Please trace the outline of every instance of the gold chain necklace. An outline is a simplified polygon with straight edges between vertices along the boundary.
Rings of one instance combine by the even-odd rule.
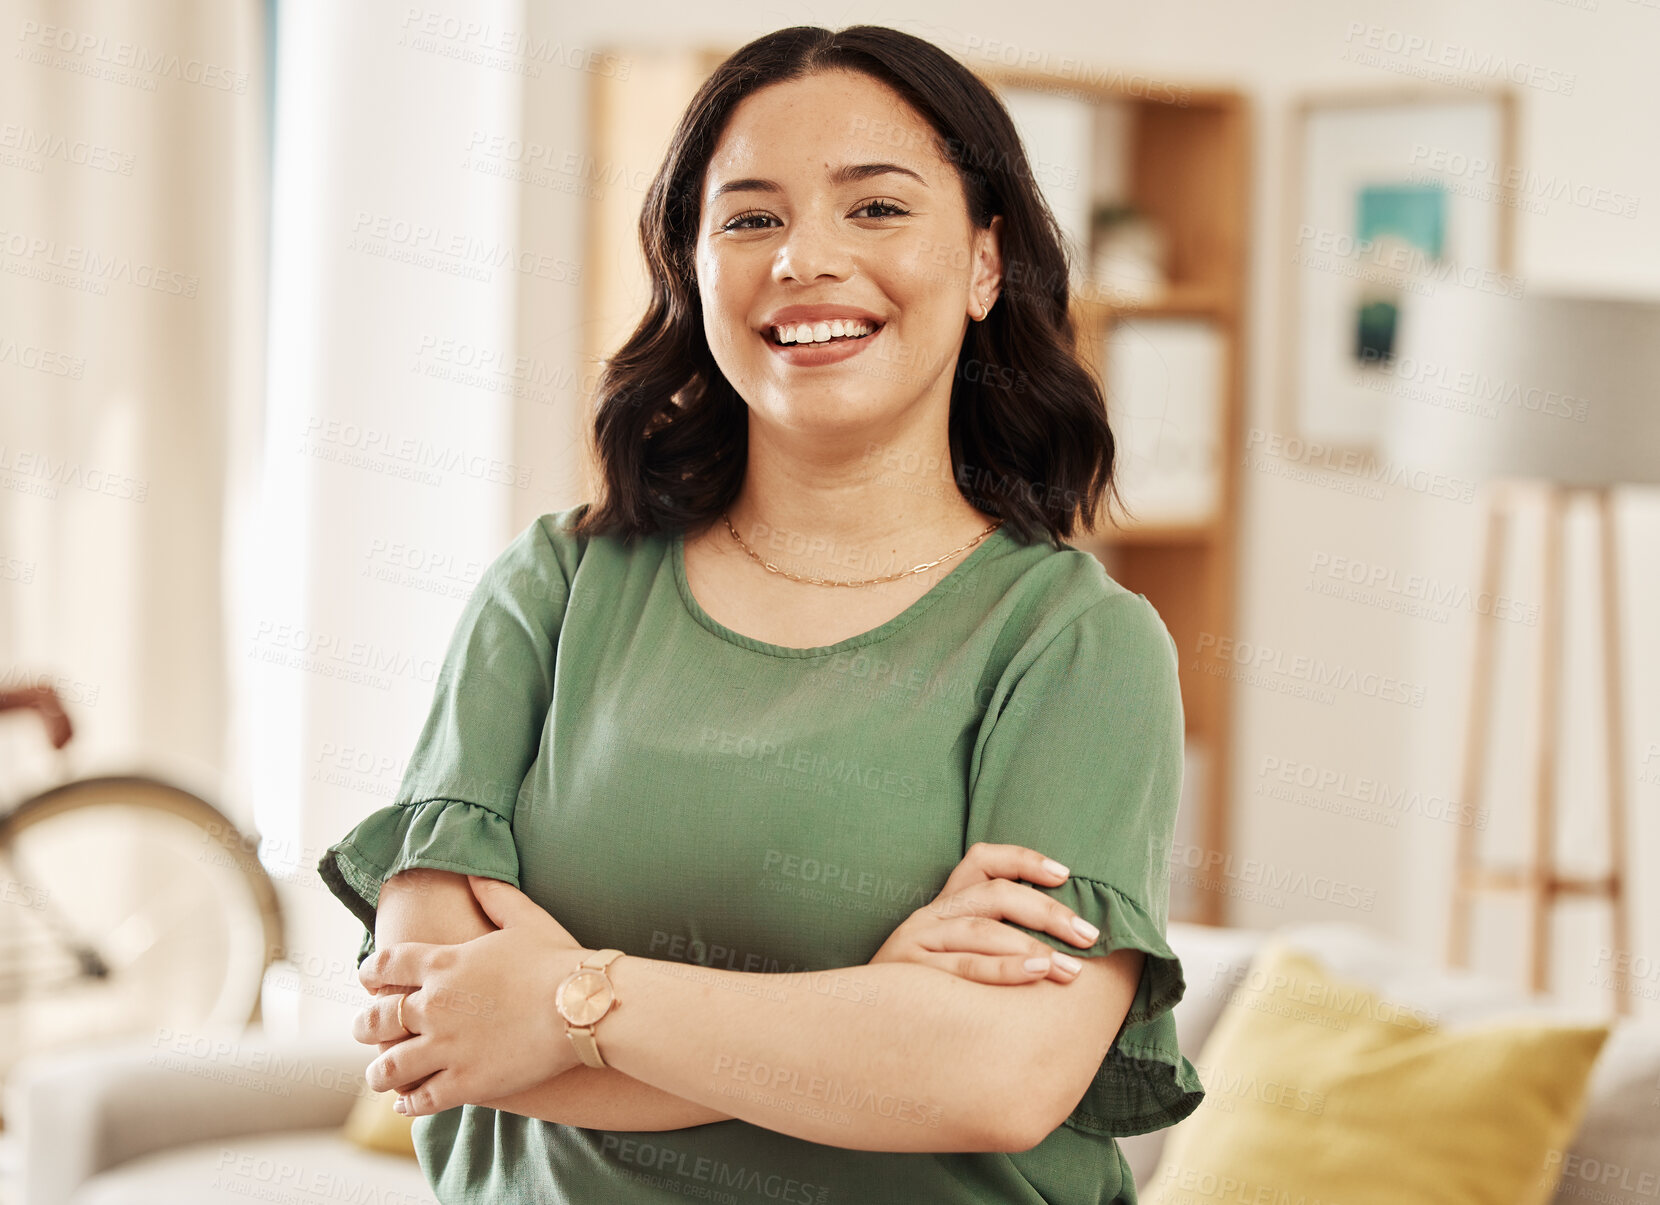
[[[990,524],[972,540],[934,560],[895,574],[859,581],[843,581],[792,574],[764,559],[744,541],[732,524],[728,513],[723,512],[723,518],[731,535],[749,555],[769,571],[797,581],[824,586],[857,587],[877,584],[898,579],[925,571],[980,543],[1002,524],[1002,519]]]

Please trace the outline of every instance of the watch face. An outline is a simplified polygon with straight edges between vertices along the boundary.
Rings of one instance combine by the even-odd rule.
[[[574,1025],[584,1026],[593,1024],[603,1017],[615,999],[609,980],[598,970],[580,969],[567,978],[561,986],[556,1001],[557,1008],[567,1021]]]

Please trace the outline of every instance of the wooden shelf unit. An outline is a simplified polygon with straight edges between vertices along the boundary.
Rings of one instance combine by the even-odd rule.
[[[1207,650],[1233,632],[1237,576],[1238,448],[1243,447],[1243,312],[1246,289],[1250,147],[1249,108],[1243,93],[1222,89],[1151,89],[1177,101],[1138,95],[1125,89],[1000,68],[975,71],[998,92],[1013,88],[1062,93],[1073,99],[1129,107],[1128,200],[1163,227],[1168,243],[1169,288],[1155,301],[1114,301],[1109,289],[1089,283],[1074,289],[1073,309],[1082,354],[1104,379],[1106,339],[1116,322],[1151,318],[1197,318],[1212,324],[1222,339],[1223,360],[1217,513],[1207,522],[1114,526],[1103,521],[1094,535],[1073,542],[1100,557],[1115,580],[1149,598],[1169,628],[1178,648],[1188,745],[1205,753],[1203,781],[1178,830],[1178,840],[1225,859],[1230,849],[1229,798],[1232,695],[1227,663],[1210,657]],[[1229,921],[1225,877],[1188,871],[1172,875],[1172,918],[1219,925]],[[1105,71],[1089,73],[1095,78],[1124,78]]]

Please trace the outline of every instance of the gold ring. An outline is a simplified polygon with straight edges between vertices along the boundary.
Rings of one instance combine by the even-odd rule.
[[[396,1014],[398,1023],[401,1029],[405,1031],[406,1036],[415,1036],[413,1031],[409,1030],[403,1019],[403,1006],[407,993],[400,993],[397,1006]]]

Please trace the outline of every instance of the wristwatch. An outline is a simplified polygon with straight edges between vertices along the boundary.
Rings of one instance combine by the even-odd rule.
[[[556,1009],[567,1023],[566,1035],[575,1048],[582,1062],[589,1067],[602,1068],[607,1066],[600,1053],[593,1032],[594,1027],[612,1008],[621,1006],[616,998],[614,985],[606,973],[606,967],[622,955],[622,950],[602,949],[589,954],[558,986],[555,997]]]

